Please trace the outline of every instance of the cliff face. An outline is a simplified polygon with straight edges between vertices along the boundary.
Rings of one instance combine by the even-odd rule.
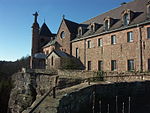
[[[12,90],[10,96],[9,105],[9,109],[11,113],[19,113],[21,112],[29,106],[30,106],[35,99],[36,97],[36,93],[35,84],[33,84],[35,81],[35,76],[31,77],[31,75],[26,73],[25,74],[21,73],[16,73],[18,74],[14,74],[12,77],[12,79],[14,83],[13,85],[15,86]]]
[[[40,73],[40,75],[33,73],[17,73],[12,76],[12,80],[14,84],[14,88],[12,90],[10,95],[9,106],[9,111],[12,113],[19,113],[26,109],[28,106],[29,108],[38,96],[41,96],[46,93],[46,92],[52,88],[55,83],[56,76],[42,75]]]

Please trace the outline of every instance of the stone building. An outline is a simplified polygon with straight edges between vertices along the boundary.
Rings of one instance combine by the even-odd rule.
[[[51,64],[55,64],[55,68],[59,68],[62,66],[54,59],[59,56],[56,50],[63,54],[67,54],[67,58],[76,60],[75,62],[80,65],[82,69],[89,70],[117,71],[119,72],[132,71],[150,71],[150,0],[135,0],[128,3],[124,3],[119,7],[111,10],[103,14],[97,16],[93,18],[82,23],[76,23],[69,20],[63,18],[59,28],[57,34],[52,34],[45,23],[40,28],[37,22],[37,18],[38,14],[36,13],[34,14],[35,18],[34,23],[32,27],[33,28],[32,33],[32,52],[31,67],[37,67],[33,66],[35,57],[35,54],[41,53],[45,54],[45,64],[47,68],[51,68]],[[61,59],[63,57],[58,57]]]

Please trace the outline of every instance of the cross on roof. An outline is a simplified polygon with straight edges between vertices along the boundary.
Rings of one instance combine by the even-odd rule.
[[[37,23],[37,21],[38,13],[36,11],[34,15],[33,13],[34,18],[34,22]]]

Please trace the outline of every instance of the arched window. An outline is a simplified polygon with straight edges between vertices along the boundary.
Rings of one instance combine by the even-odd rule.
[[[81,36],[82,36],[82,30],[81,26],[78,30],[78,35]]]
[[[60,35],[61,38],[65,38],[65,32],[63,30]]]
[[[130,21],[129,14],[127,13],[125,13],[123,17],[124,25],[129,25]]]
[[[110,24],[109,20],[106,20],[105,23],[105,29],[106,31],[109,30],[110,26]]]
[[[91,25],[91,32],[94,32],[95,31],[94,26],[95,25]]]

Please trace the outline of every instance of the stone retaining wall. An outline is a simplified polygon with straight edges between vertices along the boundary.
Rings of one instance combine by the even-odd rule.
[[[58,70],[58,75],[67,77],[76,78],[83,78],[81,79],[89,78],[95,76],[95,73],[97,73],[92,71],[78,70]]]
[[[150,111],[150,101],[146,101],[150,99],[149,94],[150,96],[150,81],[145,81],[143,82],[132,82],[126,83],[128,82],[121,83],[101,84],[96,85],[87,87],[78,91],[68,94],[61,99],[58,110],[58,113],[93,113],[94,110],[94,113],[106,113],[108,110],[108,103],[109,105],[109,109],[111,113],[115,113],[116,111],[116,102],[118,107],[117,111],[119,112],[122,112],[123,108],[123,104],[124,102],[124,107],[125,113],[128,112],[129,112],[129,96],[130,98],[130,112],[133,113],[149,113]],[[100,105],[101,107],[101,112],[100,109]],[[117,97],[117,102],[116,100]]]
[[[126,72],[122,73],[114,72],[104,72],[103,75],[98,75],[97,72],[93,71],[77,70],[58,70],[58,74],[61,78],[61,76],[68,78],[80,78],[84,80],[90,78],[92,79],[93,77],[96,78],[100,77],[100,76],[104,78],[103,80],[105,81],[114,82],[124,82],[137,81],[146,80],[150,80],[150,72],[145,72],[141,73],[137,72]]]

